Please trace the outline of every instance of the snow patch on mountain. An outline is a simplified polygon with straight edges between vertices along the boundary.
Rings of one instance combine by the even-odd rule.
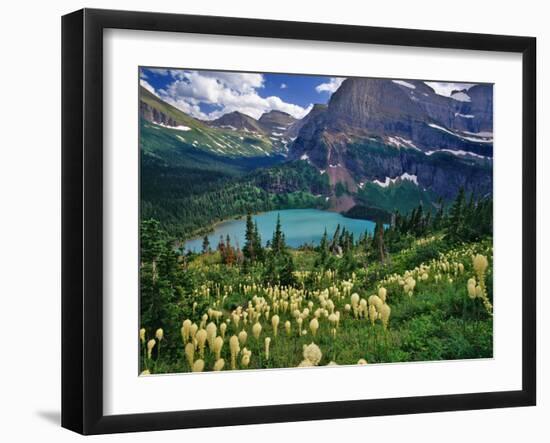
[[[455,93],[450,96],[451,98],[457,101],[464,102],[471,102],[471,98],[464,92],[460,91]]]
[[[463,135],[460,134],[452,131],[448,129],[433,123],[429,123],[428,125],[433,128],[437,129],[450,134],[461,139],[475,142],[480,143],[493,143],[493,142],[492,138],[483,138],[471,136]],[[477,135],[481,134],[480,132],[479,134],[475,134]]]
[[[160,126],[164,128],[181,131],[190,131],[191,129],[190,127],[184,126],[183,125],[177,126],[172,126],[166,125],[160,122],[154,122],[154,124]]]
[[[407,180],[412,182],[417,185],[418,185],[418,183],[417,176],[413,174],[409,174],[405,172],[401,175],[394,178],[393,178],[386,176],[384,181],[383,182],[375,179],[373,182],[375,184],[382,187],[387,187],[391,184],[393,184],[397,181],[400,180],[402,181]]]
[[[397,136],[388,136],[387,139],[387,143],[399,149],[400,148],[408,148],[415,149],[420,151],[420,149],[410,140]]]
[[[439,150],[427,151],[424,153],[428,156],[430,156],[437,153],[443,152],[453,154],[453,155],[462,157],[463,156],[470,156],[482,159],[491,159],[491,157],[485,156],[475,153],[467,151],[462,150],[440,149]]]
[[[416,86],[408,82],[401,80],[392,80],[393,83],[406,87],[412,89],[416,89]]]

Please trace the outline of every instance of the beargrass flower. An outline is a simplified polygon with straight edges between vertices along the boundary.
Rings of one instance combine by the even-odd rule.
[[[272,319],[271,320],[273,329],[273,333],[275,337],[277,336],[277,332],[280,319],[278,315],[273,315]]]
[[[380,287],[378,291],[378,296],[385,304],[387,294],[387,290],[383,287]]]
[[[160,328],[158,330],[157,328],[155,335],[157,339],[159,342],[162,341],[163,337],[163,330],[164,329]]]
[[[312,362],[306,359],[305,359],[297,366],[300,367],[312,367],[314,366]]]
[[[380,317],[385,329],[387,328],[391,312],[391,308],[387,304],[383,304],[380,309]]]
[[[230,339],[229,341],[231,357],[231,365],[232,369],[236,369],[236,359],[240,349],[238,337],[234,334]]]
[[[223,347],[224,342],[221,336],[217,336],[213,341],[213,345],[212,350],[213,351],[215,355],[217,360],[219,360],[221,355],[221,351]]]
[[[376,309],[375,305],[371,304],[368,311],[369,319],[372,325],[374,325],[374,323],[378,316],[378,313]]]
[[[488,261],[486,257],[480,254],[477,254],[473,259],[473,266],[475,271],[478,276],[478,277],[481,281],[481,276],[483,276],[488,266]]]
[[[241,365],[246,368],[249,364],[250,362],[252,352],[246,348],[243,348],[242,353]]]
[[[468,295],[470,299],[475,299],[477,295],[476,287],[476,283],[475,279],[471,278],[468,281],[467,285]]]
[[[322,353],[320,349],[316,344],[312,342],[308,345],[304,345],[303,350],[303,355],[304,359],[309,361],[313,364],[311,365],[317,366],[320,362],[322,357]]]
[[[195,336],[198,330],[198,325],[194,323],[190,326],[190,337],[192,340],[195,339]]]
[[[196,334],[197,343],[199,348],[199,351],[201,358],[204,358],[204,351],[207,338],[207,334],[206,330],[202,329],[200,329]]]
[[[142,344],[144,344],[146,339],[145,334],[146,334],[146,330],[145,328],[141,328],[139,332],[139,337]]]
[[[156,342],[154,339],[150,339],[147,343],[147,355],[148,359],[151,359],[152,351],[155,346]]]
[[[245,344],[247,339],[247,333],[245,330],[241,330],[238,335],[239,342],[241,346]]]
[[[262,328],[261,324],[258,322],[257,322],[253,325],[252,330],[253,334],[256,339],[258,340],[261,334]]]
[[[207,340],[210,348],[212,348],[213,344],[213,342],[217,334],[217,327],[215,323],[211,322],[206,326]]]
[[[195,347],[193,343],[190,342],[185,345],[185,352],[186,358],[190,367],[192,367],[194,361],[194,357]]]
[[[204,366],[205,366],[204,360],[200,359],[197,359],[193,364],[192,368],[192,372],[201,372],[204,370]]]
[[[214,371],[222,371],[224,367],[225,363],[225,360],[221,358],[220,358],[216,360],[216,361],[213,368]]]
[[[315,318],[313,318],[310,322],[309,326],[313,336],[315,337],[318,329],[319,327],[319,323],[317,319]]]

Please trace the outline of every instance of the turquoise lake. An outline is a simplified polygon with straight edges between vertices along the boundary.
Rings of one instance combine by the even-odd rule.
[[[288,246],[295,248],[305,244],[313,244],[318,245],[326,228],[330,240],[338,224],[354,234],[355,239],[367,231],[373,233],[376,224],[372,221],[347,218],[338,213],[313,209],[291,209],[274,211],[253,215],[253,220],[257,223],[259,232],[264,245],[271,239],[276,226],[277,216],[280,215],[282,228]],[[224,238],[229,235],[233,245],[237,244],[242,248],[245,242],[245,229],[246,219],[244,217],[239,219],[225,221],[216,225],[214,231],[208,235],[211,248],[215,249],[219,242],[220,236]],[[202,250],[203,236],[187,240],[184,246],[184,250],[198,252]]]

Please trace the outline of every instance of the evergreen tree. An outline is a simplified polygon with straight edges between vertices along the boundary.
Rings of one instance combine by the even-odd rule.
[[[291,254],[286,253],[281,256],[281,263],[278,274],[280,284],[288,286],[295,284],[295,278],[294,274],[295,268],[293,260]]]
[[[205,235],[203,239],[202,246],[202,252],[204,253],[208,253],[211,251],[210,244],[209,240],[207,235]]]
[[[324,233],[321,239],[319,247],[319,252],[320,254],[316,262],[317,267],[318,266],[323,266],[323,267],[327,264],[329,257],[329,247],[326,228],[325,227]]]
[[[382,263],[385,263],[386,258],[384,240],[384,227],[382,221],[377,221],[375,226],[373,242],[374,249],[379,261]]]
[[[282,232],[281,224],[280,219],[280,215],[278,215],[277,218],[276,227],[273,236],[271,244],[272,249],[274,253],[278,253],[282,252],[285,248],[285,244],[284,235]]]
[[[449,215],[447,227],[447,235],[449,239],[453,242],[459,241],[463,228],[465,208],[465,193],[463,188],[460,188],[459,192],[449,212]]]
[[[333,253],[339,253],[338,249],[340,242],[340,224],[338,224],[333,236],[331,243],[330,248]]]
[[[438,208],[433,221],[433,229],[435,230],[439,230],[442,226],[444,215],[444,203],[442,198],[440,197],[437,202],[437,206]]]
[[[178,258],[173,246],[173,242],[161,228],[158,221],[151,219],[142,222],[140,228],[140,322],[140,326],[153,331],[160,327],[166,330],[174,330],[180,323],[180,307],[176,307],[176,302],[181,300],[182,295],[190,283],[185,272],[182,272],[178,265]],[[169,347],[165,350],[170,353],[175,352],[175,347]]]
[[[249,262],[253,262],[256,258],[255,249],[255,232],[254,225],[251,214],[249,213],[246,218],[245,244],[243,250],[244,259]]]
[[[258,227],[256,222],[254,223],[253,238],[254,238],[253,245],[257,261],[263,262],[264,258],[264,252],[261,241],[261,237],[259,233]]]
[[[222,256],[223,258],[225,247],[225,245],[224,240],[222,235],[220,235],[220,237],[217,248],[220,253]]]

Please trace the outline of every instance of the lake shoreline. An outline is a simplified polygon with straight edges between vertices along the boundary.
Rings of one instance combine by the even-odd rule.
[[[311,208],[300,208],[298,209],[284,209],[258,212],[252,215],[258,226],[264,246],[270,238],[275,227],[277,217],[280,216],[287,243],[290,248],[296,249],[305,245],[318,244],[325,230],[330,237],[339,225],[358,237],[366,232],[373,232],[376,221],[350,217],[338,212]],[[201,252],[203,239],[206,235],[213,250],[218,243],[221,236],[225,239],[228,234],[231,240],[241,248],[245,242],[244,235],[246,215],[215,222],[206,233],[196,235],[184,241],[179,242],[178,248],[185,252]]]

